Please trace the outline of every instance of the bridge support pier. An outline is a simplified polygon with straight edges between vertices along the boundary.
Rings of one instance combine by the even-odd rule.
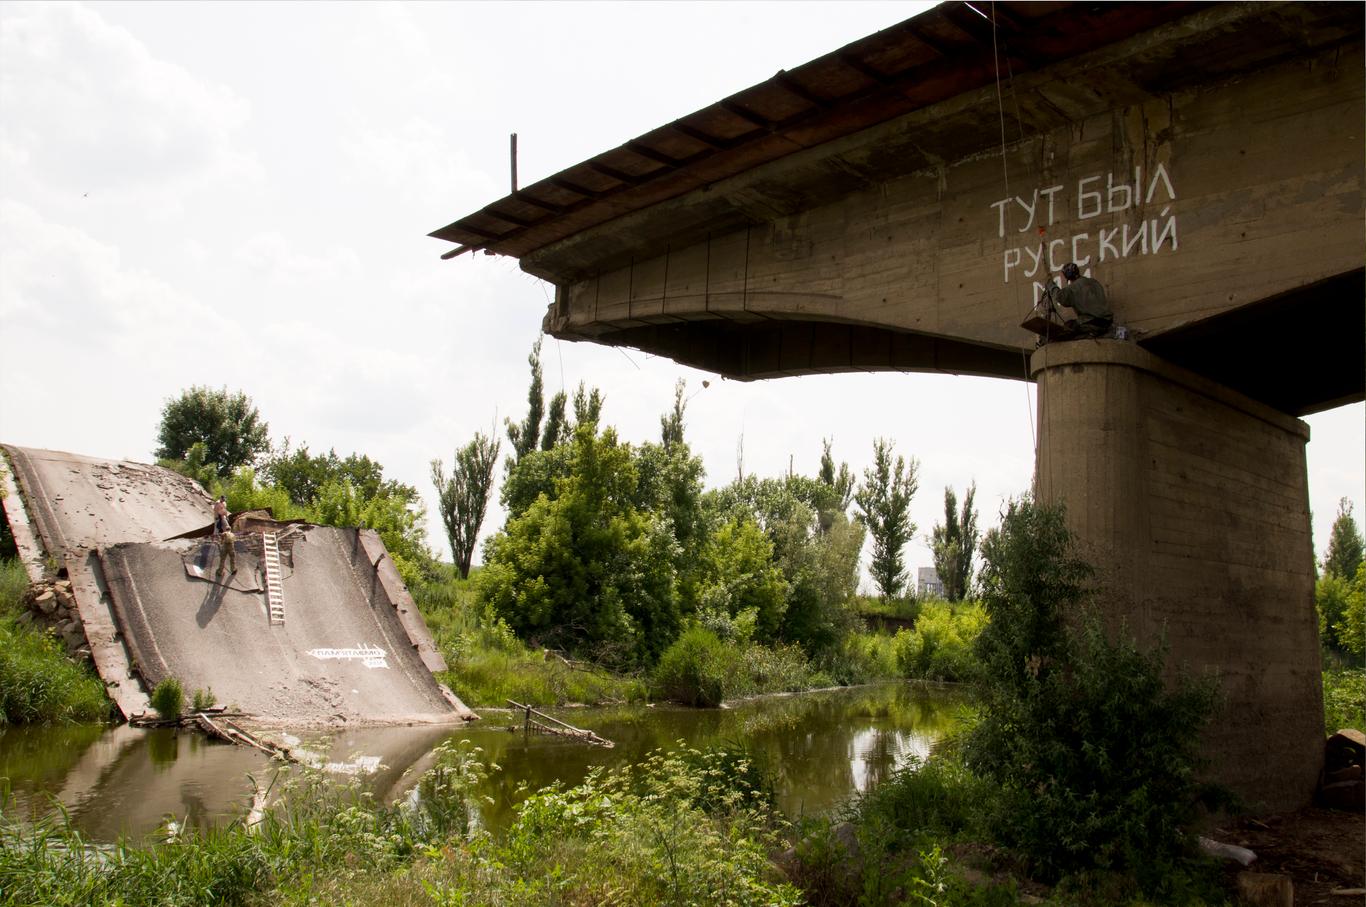
[[[1115,628],[1122,619],[1141,642],[1155,642],[1166,628],[1169,672],[1184,663],[1193,672],[1215,672],[1221,682],[1222,703],[1203,741],[1211,778],[1232,788],[1254,810],[1276,811],[1308,804],[1322,765],[1323,733],[1320,649],[1313,601],[1314,571],[1305,452],[1310,430],[1304,423],[1170,364],[1129,342],[1078,341],[1046,345],[1034,354],[1030,367],[1038,388],[1039,435],[1035,483],[1039,500],[1065,502],[1068,522],[1097,573],[1106,620]]]

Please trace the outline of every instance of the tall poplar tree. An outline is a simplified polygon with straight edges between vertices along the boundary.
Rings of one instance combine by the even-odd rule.
[[[909,512],[911,500],[918,486],[918,463],[913,457],[908,463],[900,456],[893,457],[893,443],[880,438],[874,442],[874,465],[865,471],[864,480],[853,498],[861,511],[860,518],[872,538],[873,556],[870,571],[884,601],[895,598],[907,582],[902,551],[914,535],[915,524],[910,521]]]
[[[510,419],[505,419],[506,433],[512,447],[512,453],[507,465],[510,470],[528,453],[538,449],[545,406],[540,352],[542,340],[538,338],[528,358],[531,371],[531,379],[528,391],[528,412],[522,423],[515,423]]]
[[[560,444],[566,442],[572,433],[572,427],[569,423],[566,411],[568,399],[566,394],[562,389],[552,397],[546,417],[545,425],[541,435],[540,446],[541,451],[551,451]]]
[[[931,546],[935,568],[943,587],[945,597],[950,601],[959,601],[965,596],[971,583],[973,558],[978,541],[977,514],[974,507],[975,483],[967,488],[960,513],[957,504],[957,499],[952,487],[945,487],[945,522],[935,526],[932,532]]]
[[[832,439],[822,439],[823,448],[818,479],[832,490],[834,497],[834,503],[841,512],[846,511],[853,497],[854,478],[849,469],[847,463],[841,463],[837,472],[832,453]]]
[[[1363,561],[1363,537],[1352,514],[1353,506],[1350,500],[1344,497],[1340,500],[1338,514],[1332,526],[1329,542],[1323,565],[1325,574],[1337,576],[1349,581],[1354,578],[1358,568]]]
[[[494,469],[501,447],[500,441],[477,432],[472,441],[456,451],[451,476],[446,478],[440,458],[431,461],[431,476],[438,494],[439,508],[455,564],[462,578],[467,578],[477,538],[492,490]]]

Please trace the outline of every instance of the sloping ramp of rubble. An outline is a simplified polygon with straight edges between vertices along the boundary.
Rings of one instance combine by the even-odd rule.
[[[96,666],[125,716],[147,709],[146,691],[168,675],[179,679],[187,692],[211,690],[219,701],[263,724],[294,726],[439,723],[475,716],[431,675],[446,666],[374,531],[311,526],[281,527],[279,565],[285,621],[271,625],[262,560],[267,521],[245,519],[238,522],[235,573],[216,583],[219,547],[208,538],[183,538],[211,524],[211,500],[195,482],[159,467],[5,445],[22,507],[7,497],[5,509],[31,576],[55,564],[68,572]]]

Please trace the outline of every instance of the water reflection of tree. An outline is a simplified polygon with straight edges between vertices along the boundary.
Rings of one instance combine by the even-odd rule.
[[[146,752],[151,763],[157,770],[164,770],[178,759],[179,752],[180,736],[174,728],[160,728],[148,730],[146,740]]]
[[[865,768],[863,789],[867,790],[877,786],[887,779],[898,766],[904,750],[901,738],[896,734],[879,729],[874,732],[871,746],[862,754],[861,759]]]
[[[22,726],[0,726],[0,775],[14,800],[4,805],[13,814],[33,819],[52,812],[51,798],[56,797],[63,788],[70,773],[75,769],[89,749],[104,735],[106,728],[102,725],[82,725]]]
[[[17,788],[24,784],[32,784],[45,792],[54,792],[59,789],[67,772],[78,762],[87,749],[105,733],[105,726],[97,724],[71,725],[0,726],[0,777],[6,778]]]

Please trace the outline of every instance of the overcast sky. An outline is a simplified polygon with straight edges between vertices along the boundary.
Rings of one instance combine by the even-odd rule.
[[[149,462],[164,401],[195,384],[245,391],[257,404],[274,440],[368,454],[433,500],[428,463],[525,409],[526,361],[552,291],[508,259],[480,255],[440,262],[447,245],[424,234],[507,194],[509,132],[519,134],[519,177],[524,185],[922,10],[925,3],[807,3],[27,4],[6,2],[0,13],[0,441]],[[943,487],[977,483],[983,524],[993,525],[1003,500],[1028,488],[1033,458],[1033,388],[1025,383],[925,374],[823,376],[750,383],[727,382],[646,354],[547,340],[543,352],[547,393],[585,381],[606,393],[605,419],[629,441],[654,440],[678,376],[689,381],[688,437],[715,486],[734,478],[740,445],[747,474],[814,473],[825,436],[858,472],[868,465],[875,436],[921,463],[910,566],[931,563],[923,537],[942,514]],[[1308,418],[1314,435],[1308,449],[1316,550],[1321,553],[1340,496],[1363,501],[1363,405]],[[445,557],[445,540],[433,515],[432,546]]]

